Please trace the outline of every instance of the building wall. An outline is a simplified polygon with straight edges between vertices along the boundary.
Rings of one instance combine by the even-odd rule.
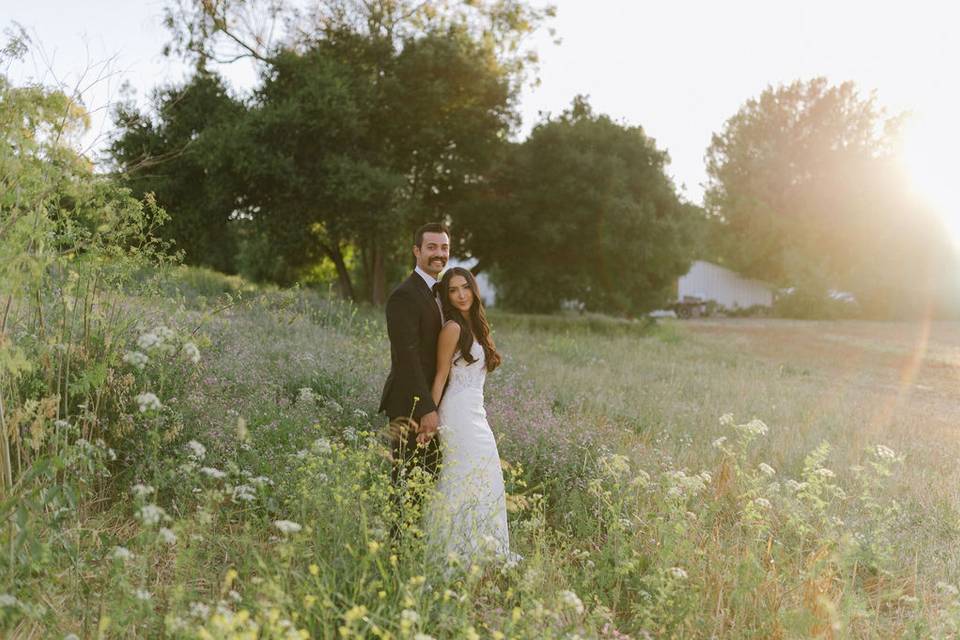
[[[704,261],[695,261],[687,274],[678,279],[678,300],[682,300],[685,296],[694,296],[706,300],[712,300],[727,308],[744,308],[756,305],[772,306],[773,300],[772,288],[760,281],[744,278],[729,269]]]

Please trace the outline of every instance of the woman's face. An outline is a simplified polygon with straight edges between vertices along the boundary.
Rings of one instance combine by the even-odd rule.
[[[450,278],[448,289],[448,296],[452,306],[459,310],[466,316],[473,304],[474,296],[467,279],[461,275],[455,275]]]

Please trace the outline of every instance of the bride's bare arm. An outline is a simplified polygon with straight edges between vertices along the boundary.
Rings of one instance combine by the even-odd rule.
[[[432,386],[432,398],[436,406],[439,406],[441,396],[449,374],[454,354],[461,330],[460,325],[456,322],[450,321],[443,326],[438,338],[436,374]]]

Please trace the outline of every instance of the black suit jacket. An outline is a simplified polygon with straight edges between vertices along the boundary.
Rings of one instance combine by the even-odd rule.
[[[436,370],[437,341],[442,324],[440,312],[435,297],[422,277],[414,271],[408,278],[394,289],[387,300],[386,308],[387,326],[391,348],[391,369],[383,390],[379,411],[384,412],[391,418],[411,416],[417,419],[436,409],[431,396],[431,389]],[[414,397],[419,398],[414,405]]]

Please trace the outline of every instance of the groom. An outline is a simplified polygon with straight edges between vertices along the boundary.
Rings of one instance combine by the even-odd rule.
[[[386,303],[387,328],[391,347],[391,369],[384,387],[379,411],[389,416],[392,434],[393,482],[395,487],[400,487],[402,477],[406,476],[419,465],[431,475],[436,475],[439,458],[439,447],[435,435],[439,426],[437,408],[432,399],[431,389],[436,370],[437,339],[442,325],[440,304],[434,293],[438,277],[448,262],[450,241],[448,230],[441,223],[429,223],[419,228],[414,237],[413,253],[416,259],[416,267],[409,277],[392,291]]]

